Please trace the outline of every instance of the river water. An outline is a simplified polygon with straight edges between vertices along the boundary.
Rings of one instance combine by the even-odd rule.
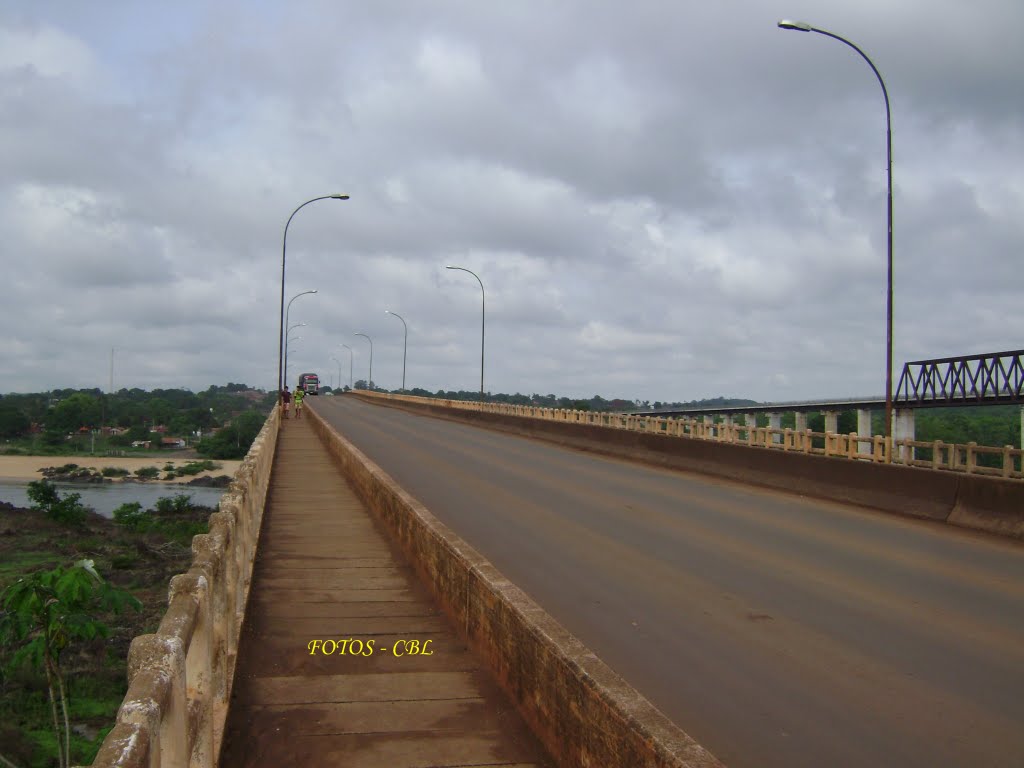
[[[72,493],[80,494],[82,503],[106,517],[112,517],[114,509],[124,503],[139,502],[145,510],[153,508],[159,498],[187,494],[195,505],[214,507],[219,501],[225,489],[200,487],[177,483],[152,483],[116,482],[100,484],[82,484],[54,483],[62,497]],[[0,483],[0,501],[12,503],[17,506],[27,508],[33,504],[27,496],[28,482],[9,481]]]

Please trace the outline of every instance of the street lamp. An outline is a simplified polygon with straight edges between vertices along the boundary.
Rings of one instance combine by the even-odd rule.
[[[289,327],[286,335],[284,353],[284,376],[285,384],[287,381],[288,359],[288,355],[291,331],[295,328],[308,325],[305,323],[298,323]],[[303,337],[295,337],[296,341]]]
[[[353,334],[357,336],[362,336],[368,340],[370,344],[369,374],[367,385],[368,389],[373,390],[372,375],[372,368],[373,348],[372,339],[366,334],[357,332]]]
[[[349,350],[350,356],[350,389],[354,388],[353,387],[353,357],[354,359],[353,351],[351,347],[345,344],[340,344],[340,346],[345,348]]]
[[[332,356],[331,359],[337,363],[338,367],[338,373],[337,388],[341,389],[341,362],[336,357]]]
[[[113,387],[114,377],[114,354],[117,347],[111,347],[110,360],[109,385],[109,393],[112,395],[114,391]]]
[[[285,277],[287,236],[290,223],[297,212],[310,203],[325,199],[348,200],[350,196],[342,194],[334,194],[321,196],[308,200],[296,208],[289,217],[284,228],[282,247],[281,282],[280,303],[281,307],[279,327],[279,359],[278,382],[278,393],[279,403],[282,402],[283,378],[283,358],[285,323]]]
[[[886,111],[887,171],[888,194],[887,199],[887,305],[886,389],[885,436],[891,438],[893,409],[892,394],[893,334],[893,202],[891,116],[890,104],[888,92],[880,72],[865,52],[852,42],[838,35],[822,29],[816,28],[807,23],[781,19],[778,23],[780,29],[817,33],[836,40],[848,46],[858,53],[872,69],[882,89]]]
[[[408,331],[406,321],[399,315],[387,309],[386,313],[394,316],[402,321],[404,329],[403,360],[403,364],[402,385],[401,389],[403,393],[405,390],[406,363],[407,347],[407,339]]]
[[[485,329],[485,297],[484,286],[478,275],[470,270],[459,266],[454,266],[448,265],[446,269],[464,271],[469,273],[475,277],[480,285],[482,293],[482,309],[481,332],[481,350],[480,401],[484,402],[484,351]]]

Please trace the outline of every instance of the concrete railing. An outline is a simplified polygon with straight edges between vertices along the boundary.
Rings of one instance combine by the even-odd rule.
[[[690,438],[794,452],[975,474],[991,475],[1019,479],[1024,478],[1024,450],[1008,445],[1000,447],[979,446],[975,443],[958,444],[935,441],[930,442],[842,433],[749,426],[727,422],[711,423],[700,419],[634,415],[431,398],[357,390],[356,395],[394,401],[436,405],[448,408],[566,423],[586,424],[636,432]],[[1000,457],[998,467],[985,466],[977,460],[986,454]],[[916,458],[920,449],[931,453],[930,458]]]
[[[174,577],[170,582],[168,607],[156,633],[137,637],[131,643],[128,662],[129,687],[115,722],[92,765],[96,768],[211,768],[217,764],[258,537],[270,479],[279,428],[279,412],[275,409],[270,415],[209,522],[209,533],[194,537],[192,544],[193,562],[188,572]]]

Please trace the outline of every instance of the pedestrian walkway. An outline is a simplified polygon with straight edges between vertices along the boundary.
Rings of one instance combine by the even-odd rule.
[[[240,649],[220,763],[221,768],[308,766],[314,768],[411,768],[471,766],[550,766],[544,752],[509,701],[459,638],[380,525],[355,497],[307,421],[291,419],[282,423]]]

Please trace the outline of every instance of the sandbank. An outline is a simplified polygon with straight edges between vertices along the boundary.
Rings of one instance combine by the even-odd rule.
[[[172,464],[176,467],[183,467],[191,460],[179,458],[100,457],[88,456],[0,456],[0,481],[9,482],[27,482],[43,479],[41,469],[49,467],[57,467],[72,463],[99,471],[106,467],[121,468],[131,473],[146,467],[156,467],[161,470],[160,478],[166,474],[163,470],[164,466]],[[169,481],[160,480],[147,480],[146,482],[162,483],[167,482],[182,483],[198,477],[227,475],[233,477],[241,464],[241,460],[213,460],[221,469],[201,472],[195,475],[189,475]],[[110,478],[117,483],[119,478]]]

